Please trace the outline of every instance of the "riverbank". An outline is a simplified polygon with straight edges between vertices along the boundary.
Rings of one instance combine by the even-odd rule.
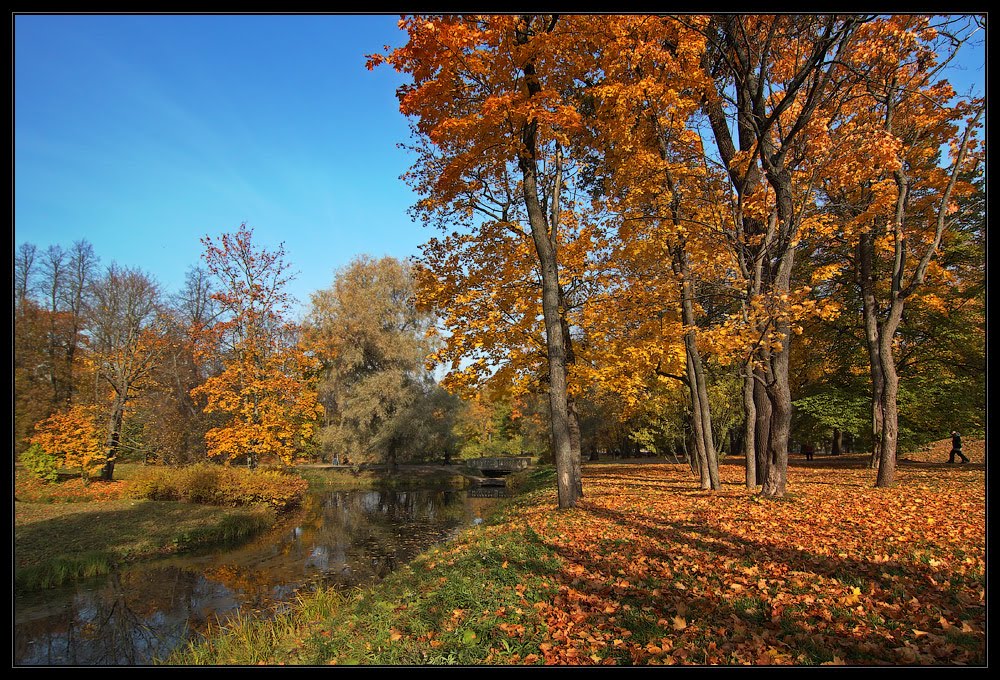
[[[841,456],[834,460],[793,461],[786,498],[768,501],[743,488],[742,460],[730,458],[719,466],[724,488],[716,492],[700,491],[686,466],[658,461],[586,464],[583,501],[573,510],[557,511],[553,474],[549,467],[529,472],[522,493],[504,503],[486,523],[465,531],[451,543],[429,550],[374,586],[341,595],[325,590],[301,596],[297,605],[266,622],[243,619],[164,661],[169,665],[329,665],[530,665],[534,664],[695,665],[982,665],[985,661],[985,472],[982,465],[905,465],[892,489],[876,489],[864,456]]]
[[[235,544],[272,527],[276,513],[266,508],[235,509],[166,501],[112,500],[106,501],[51,504],[14,502],[14,546],[15,588],[21,592],[43,589],[107,573],[117,565],[133,561],[153,559],[210,546]]]
[[[237,508],[174,500],[139,500],[132,497],[135,485],[158,469],[135,464],[122,464],[116,467],[116,481],[108,483],[96,481],[86,484],[80,478],[68,478],[55,484],[44,484],[21,469],[15,470],[14,536],[14,587],[20,593],[41,590],[104,574],[125,563],[154,560],[176,554],[240,544],[273,527],[281,514],[263,505]],[[456,479],[460,466],[432,465],[370,466],[358,467],[305,464],[292,470],[314,489],[332,490],[417,487],[433,480]],[[180,476],[181,471],[162,468],[171,475]],[[163,479],[156,484],[160,493],[166,488]],[[183,491],[169,493],[177,498]]]
[[[234,546],[274,526],[284,503],[294,503],[295,485],[260,472],[260,487],[239,488],[239,478],[252,474],[241,471],[223,480],[212,470],[156,468],[127,464],[118,466],[116,482],[90,481],[74,477],[52,484],[40,482],[22,469],[15,469],[14,536],[13,546],[15,591],[21,593],[46,589],[111,572],[116,566],[137,561],[146,561],[211,547]],[[212,503],[194,502],[188,496],[209,499],[217,496]]]

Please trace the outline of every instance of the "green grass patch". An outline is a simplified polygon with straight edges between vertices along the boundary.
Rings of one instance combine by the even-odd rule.
[[[762,625],[766,623],[770,617],[769,613],[770,607],[768,601],[762,598],[750,596],[744,596],[730,601],[737,614],[751,624]]]
[[[516,661],[537,650],[547,631],[533,604],[551,599],[557,587],[547,578],[558,571],[560,562],[530,529],[495,533],[481,527],[468,530],[453,543],[429,550],[379,583],[343,596],[324,589],[301,597],[294,617],[282,615],[266,620],[238,619],[209,638],[190,645],[164,661],[169,664],[253,664],[266,659],[267,663],[366,665],[472,665]]]
[[[108,574],[112,569],[115,559],[114,555],[105,551],[93,551],[74,555],[58,555],[44,562],[17,570],[15,576],[15,589],[24,592],[58,587],[68,583]]]
[[[231,509],[172,502],[125,500],[63,504],[15,503],[14,539],[15,584],[21,591],[45,588],[108,572],[113,565],[133,560],[146,559],[223,544],[240,542],[272,526],[275,518],[274,511],[264,507]]]

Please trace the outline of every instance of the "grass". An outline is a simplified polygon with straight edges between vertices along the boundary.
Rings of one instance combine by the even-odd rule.
[[[236,509],[205,506],[176,502],[117,500],[113,501],[60,503],[34,503],[16,502],[14,510],[14,541],[15,587],[20,591],[49,588],[87,577],[107,573],[115,564],[141,559],[148,559],[204,547],[241,541],[271,526],[274,520],[274,513],[266,508]]]
[[[468,529],[451,543],[428,551],[378,584],[343,594],[325,590],[303,595],[294,607],[269,620],[242,619],[166,659],[165,664],[506,665],[560,664],[617,665],[978,665],[985,662],[985,484],[983,468],[936,465],[901,467],[893,489],[873,489],[874,475],[861,456],[821,465],[822,459],[789,470],[793,502],[768,503],[740,486],[740,460],[720,465],[725,485],[720,492],[701,492],[686,467],[668,464],[603,463],[585,466],[584,499],[576,509],[556,511],[552,468],[533,469],[512,480],[521,493],[497,507],[484,525]],[[962,505],[963,513],[938,523],[945,509]]]
[[[50,588],[84,578],[110,573],[115,564],[240,543],[273,526],[279,510],[297,505],[307,485],[297,476],[206,465],[181,468],[125,463],[115,466],[115,481],[86,480],[64,473],[58,483],[44,483],[20,468],[15,469],[14,539],[15,587],[19,592]],[[168,497],[158,499],[138,498],[151,489]],[[212,500],[219,505],[203,505],[199,500]]]

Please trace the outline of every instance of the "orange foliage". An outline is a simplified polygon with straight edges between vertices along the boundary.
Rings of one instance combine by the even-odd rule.
[[[104,461],[104,450],[100,433],[94,422],[94,408],[77,405],[53,415],[35,425],[36,434],[30,438],[30,444],[37,444],[48,454],[58,457],[65,468],[79,469],[84,478],[99,471]]]
[[[206,236],[204,258],[209,269],[222,286],[213,296],[224,312],[212,326],[193,329],[198,359],[210,358],[223,364],[223,371],[191,390],[191,397],[205,401],[205,412],[225,414],[227,423],[206,432],[207,453],[228,463],[245,456],[252,467],[264,457],[272,457],[288,466],[313,435],[317,418],[324,410],[317,400],[316,382],[320,362],[303,350],[295,340],[298,328],[284,319],[291,301],[284,288],[289,280],[283,246],[272,252],[255,248],[252,239],[253,231],[243,224],[235,234],[223,234],[217,242]]]

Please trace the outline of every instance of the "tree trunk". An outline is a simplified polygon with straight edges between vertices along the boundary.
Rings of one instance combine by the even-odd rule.
[[[743,402],[745,421],[744,419],[742,442],[742,451],[745,458],[745,484],[748,489],[755,490],[757,486],[757,475],[758,471],[755,441],[757,414],[754,397],[755,385],[756,381],[753,376],[752,368],[749,364],[744,367],[745,372],[743,384]]]
[[[762,495],[773,497],[782,497],[786,492],[788,443],[791,415],[791,403],[787,369],[788,357],[787,347],[774,356],[774,379],[767,391],[771,406],[771,417],[767,467],[761,490]]]
[[[704,443],[705,459],[710,487],[713,491],[721,488],[718,466],[718,455],[715,445],[706,383],[700,355],[695,344],[695,339],[693,331],[690,335],[691,355],[691,361],[694,373],[695,390],[698,396],[696,415],[702,421],[702,435]]]
[[[685,335],[687,364],[688,380],[691,408],[691,428],[693,433],[697,460],[697,469],[700,480],[701,489],[706,490],[712,489],[708,463],[707,459],[706,440],[705,434],[703,429],[704,423],[700,413],[700,397],[696,384],[694,364],[693,358],[689,348],[691,332]]]
[[[573,476],[577,485],[577,497],[583,497],[582,476],[582,440],[578,413],[575,399],[567,396],[567,407],[569,418],[571,457],[574,465]],[[572,339],[570,334],[569,323],[565,316],[565,307],[562,288],[559,293],[561,325],[565,347],[566,358],[565,362],[567,373],[566,381],[568,390],[569,378],[568,372],[570,367],[575,361]],[[554,207],[552,215],[552,223],[555,224],[558,217],[558,210]],[[553,206],[559,205],[553,198]]]
[[[108,421],[108,432],[106,440],[106,451],[105,460],[101,474],[102,481],[112,481],[121,435],[125,404],[125,398],[116,398],[113,407],[111,415]]]
[[[884,389],[882,395],[882,413],[883,417],[879,459],[879,467],[876,482],[876,488],[886,488],[892,485],[895,476],[898,436],[898,376],[896,371],[891,339],[894,335],[902,312],[902,305],[900,304],[897,311],[895,304],[885,325],[880,330],[879,356],[884,382]]]
[[[713,435],[710,408],[701,357],[697,348],[696,329],[694,310],[694,287],[685,243],[683,238],[673,250],[674,269],[680,278],[682,322],[687,329],[684,339],[687,362],[688,385],[691,396],[692,416],[695,432],[699,442],[698,451],[707,476],[702,476],[702,488],[716,490],[720,488],[718,476],[718,460]]]
[[[867,352],[868,350],[871,381],[871,454],[869,460],[869,468],[873,469],[877,467],[879,462],[883,423],[883,398],[885,382],[879,355],[879,335],[878,312],[874,286],[874,233],[870,231],[861,235],[857,248],[858,271],[857,278],[862,300],[863,323]]]
[[[762,485],[766,475],[769,462],[768,450],[770,438],[771,416],[771,403],[766,391],[765,383],[755,378],[754,383],[754,391],[755,413],[756,417],[754,435],[754,453],[757,475],[756,482],[758,486]],[[767,369],[757,369],[757,373],[759,377],[767,379],[768,373]]]
[[[721,488],[718,467],[718,456],[714,441],[710,408],[706,383],[700,356],[695,343],[694,333],[692,331],[690,341],[696,391],[698,395],[697,414],[702,422],[702,435],[704,440],[705,458],[711,489],[716,490]]]
[[[689,423],[688,432],[685,438],[684,444],[688,463],[693,475],[697,477],[701,477],[701,457],[698,451],[698,439],[693,427],[693,423]]]
[[[838,428],[834,428],[832,438],[831,455],[841,455],[842,451],[842,431]]]
[[[558,507],[562,509],[576,507],[579,487],[579,461],[574,465],[566,378],[566,351],[560,306],[559,270],[556,247],[557,237],[555,224],[550,225],[540,199],[537,177],[537,119],[531,117],[522,124],[520,132],[521,142],[517,160],[522,179],[523,196],[542,281],[542,306],[548,362],[550,415],[558,491]],[[522,67],[525,85],[530,99],[542,93],[542,86],[538,79],[533,59],[529,59]],[[518,28],[515,38],[518,45],[526,45],[529,40],[530,17],[522,17],[523,28]]]

